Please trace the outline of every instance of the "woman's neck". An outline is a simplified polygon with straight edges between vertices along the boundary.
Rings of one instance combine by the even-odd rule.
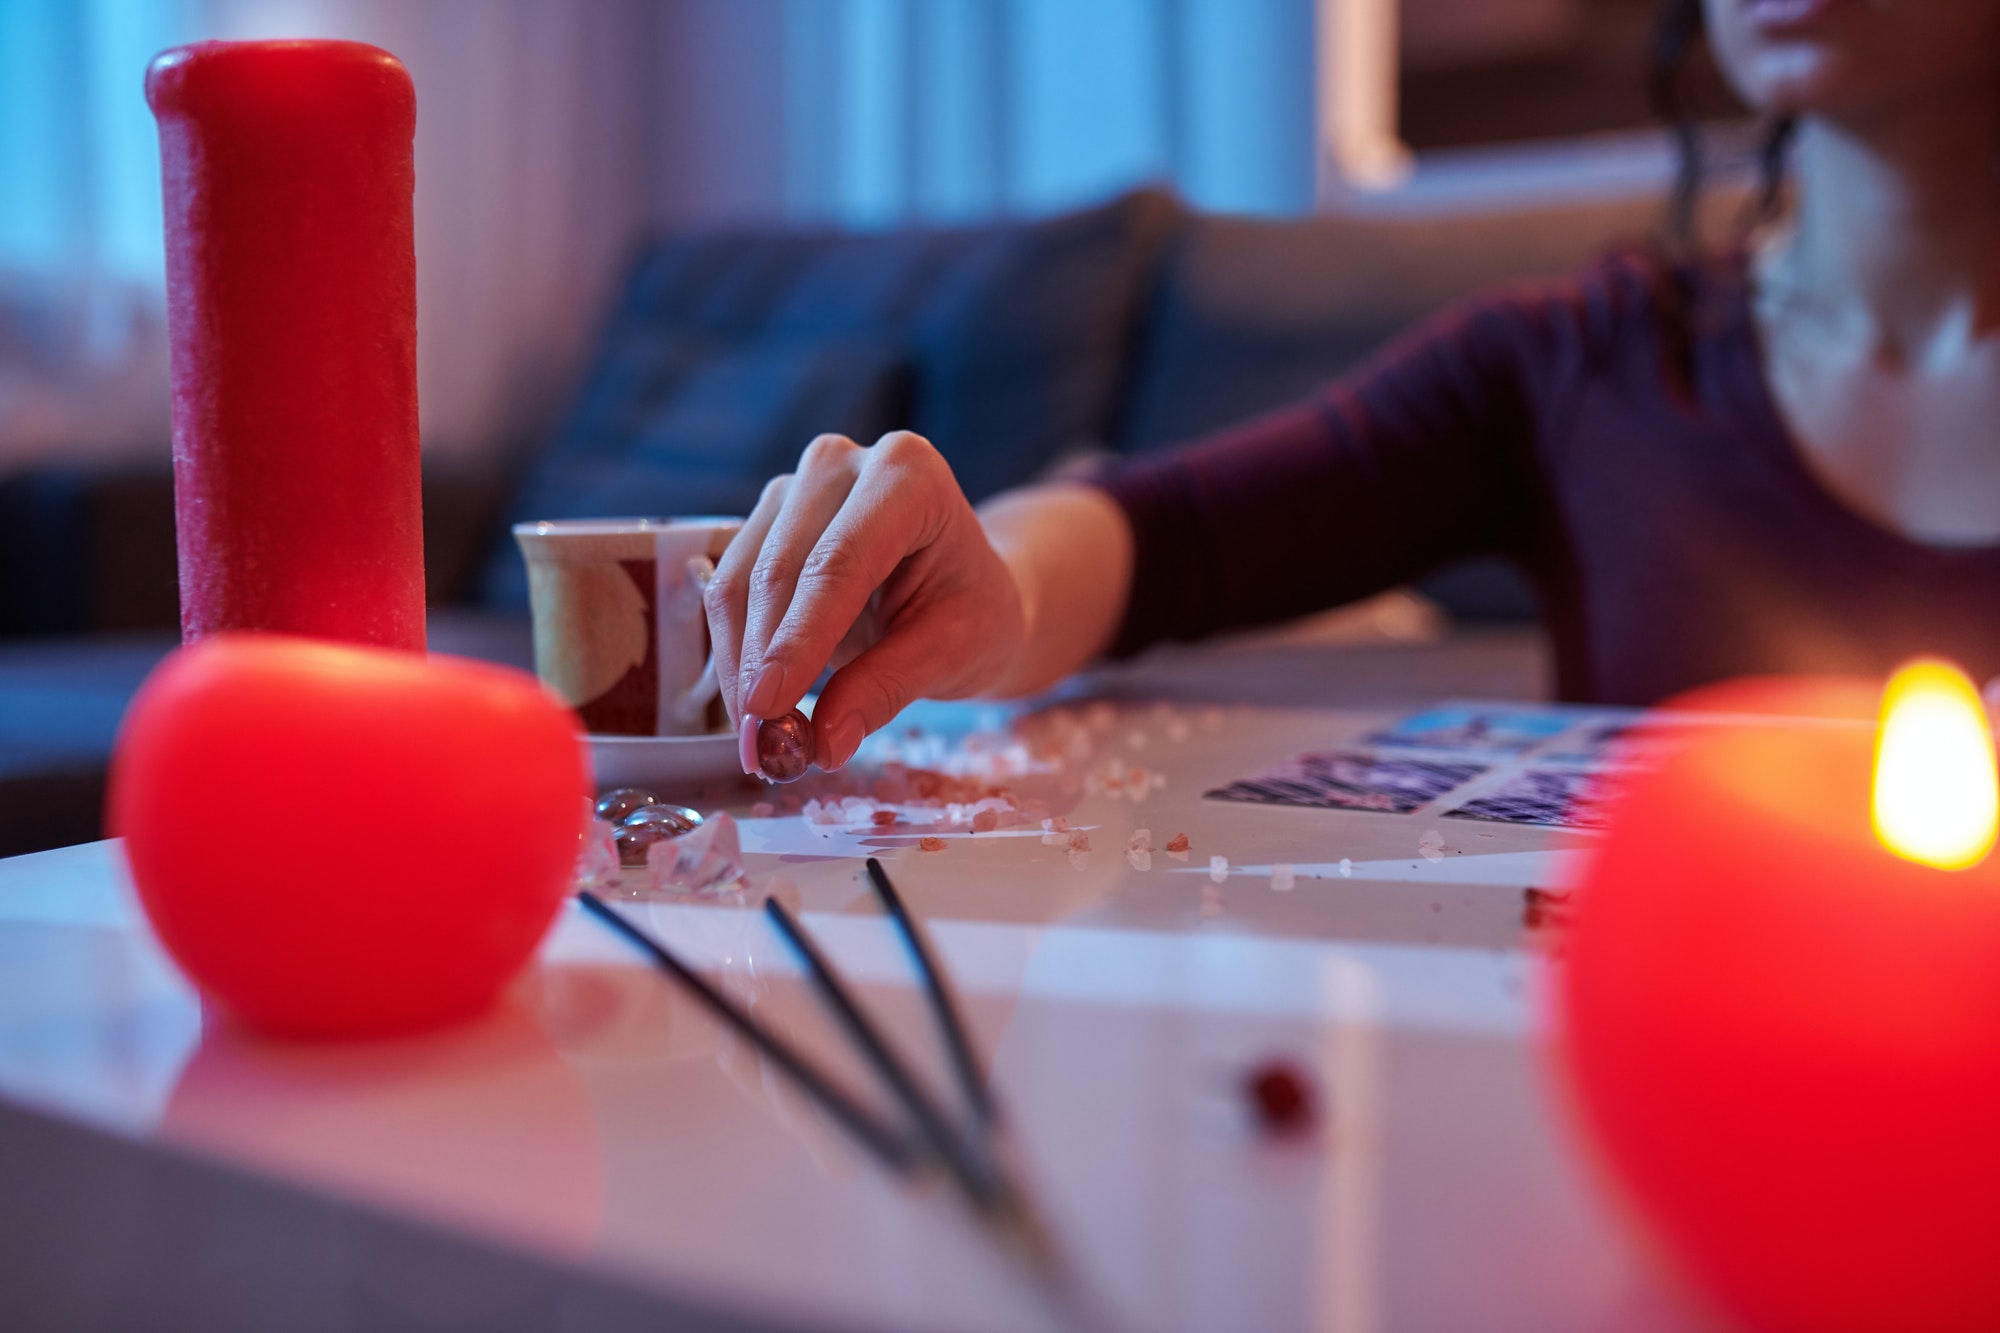
[[[1814,307],[1845,331],[1868,340],[1870,356],[1884,363],[1912,368],[1951,362],[1982,334],[2000,328],[2000,99],[1983,89],[1971,96],[1958,89],[1862,124],[1815,118],[1802,123],[1796,146],[1798,190],[1793,225],[1772,247],[1769,272],[1785,289],[1810,294]]]

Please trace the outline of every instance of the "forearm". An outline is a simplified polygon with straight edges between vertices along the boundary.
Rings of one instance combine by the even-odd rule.
[[[1005,492],[979,508],[979,519],[990,542],[1016,580],[1026,624],[1026,642],[1012,664],[989,691],[998,697],[1018,696],[1046,688],[1103,654],[1117,633],[1130,591],[1134,561],[1134,536],[1123,512],[1112,498],[1095,487],[1064,483]]]

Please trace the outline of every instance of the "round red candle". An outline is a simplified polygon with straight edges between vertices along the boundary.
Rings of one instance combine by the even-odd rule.
[[[1625,792],[1582,886],[1557,985],[1563,1051],[1585,1118],[1619,1179],[1686,1270],[1754,1330],[1988,1330],[2000,1327],[2000,857],[1955,870],[1917,863],[1889,851],[1871,818],[1880,681],[1739,682],[1675,701],[1686,710],[1806,715],[1822,722],[1714,727]]]
[[[262,629],[418,650],[425,645],[417,405],[413,193],[414,89],[401,63],[379,48],[338,40],[194,44],[159,55],[146,74],[146,95],[158,121],[162,153],[182,629],[188,641],[225,629]]]
[[[367,1036],[445,1024],[487,1009],[528,960],[571,889],[588,774],[573,715],[528,673],[473,661],[262,634],[219,634],[169,655],[136,695],[122,723],[110,775],[107,822],[120,838],[140,903],[164,947],[207,996],[254,1029],[285,1036]]]

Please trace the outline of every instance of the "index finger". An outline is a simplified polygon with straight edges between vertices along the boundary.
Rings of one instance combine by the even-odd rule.
[[[776,709],[795,707],[808,682],[827,664],[872,597],[906,559],[926,548],[936,537],[935,490],[924,471],[914,468],[892,435],[873,448],[857,482],[800,567],[790,604],[765,649],[766,661],[782,662],[787,688]]]

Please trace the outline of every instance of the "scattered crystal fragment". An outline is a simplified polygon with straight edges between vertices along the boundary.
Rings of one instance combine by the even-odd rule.
[[[1346,878],[1351,877],[1353,872],[1353,864],[1350,858],[1343,857],[1339,863],[1338,868],[1338,872],[1341,877]]]
[[[1127,851],[1143,851],[1150,852],[1152,845],[1152,834],[1149,828],[1141,827],[1133,830],[1128,838]]]
[[[943,838],[934,836],[925,836],[920,839],[919,844],[920,849],[925,852],[941,852],[946,850],[947,843]]]
[[[1295,1134],[1311,1127],[1316,1117],[1315,1099],[1312,1084],[1304,1073],[1288,1061],[1273,1059],[1264,1062],[1248,1071],[1243,1082],[1243,1091],[1260,1128],[1270,1136]]]
[[[1295,867],[1288,863],[1280,863],[1273,866],[1271,878],[1271,887],[1274,891],[1289,892],[1295,888]]]
[[[760,801],[755,803],[751,806],[750,813],[752,817],[761,819],[774,817],[777,812],[776,807],[769,802]]]
[[[1150,870],[1152,861],[1150,849],[1137,847],[1128,847],[1125,854],[1126,860],[1133,870],[1142,872]]]
[[[1418,846],[1419,852],[1428,860],[1434,863],[1442,859],[1444,851],[1444,836],[1436,830],[1425,830],[1419,839]]]
[[[973,831],[977,833],[990,832],[996,830],[999,825],[999,817],[996,811],[988,808],[977,812],[973,815],[971,823]]]
[[[631,814],[641,808],[659,803],[659,797],[650,791],[632,788],[622,788],[603,794],[595,804],[595,816],[614,825],[623,823]]]
[[[1190,841],[1187,833],[1181,832],[1175,834],[1166,845],[1166,850],[1170,853],[1184,855],[1190,850]]]
[[[871,817],[871,821],[874,826],[880,828],[890,827],[897,823],[899,817],[896,811],[889,809],[877,809]]]
[[[615,826],[604,820],[594,820],[582,831],[576,876],[580,885],[588,889],[617,883],[620,859],[615,840]]]
[[[1529,929],[1569,925],[1571,920],[1570,912],[1574,891],[1560,891],[1529,887],[1524,890],[1523,925]]]
[[[1067,837],[1067,845],[1073,851],[1088,852],[1091,848],[1088,832],[1084,830],[1071,830]]]
[[[1212,883],[1221,884],[1227,879],[1229,871],[1229,863],[1227,857],[1220,855],[1211,855],[1209,863],[1209,877]]]
[[[654,892],[718,892],[738,885],[745,877],[737,825],[728,813],[717,813],[683,836],[654,842],[645,854]]]
[[[760,773],[771,781],[783,783],[798,780],[810,767],[814,753],[814,739],[811,721],[796,708],[781,716],[763,720],[758,730],[756,745]]]
[[[1042,828],[1047,832],[1066,832],[1070,826],[1065,816],[1053,816],[1042,821]]]

